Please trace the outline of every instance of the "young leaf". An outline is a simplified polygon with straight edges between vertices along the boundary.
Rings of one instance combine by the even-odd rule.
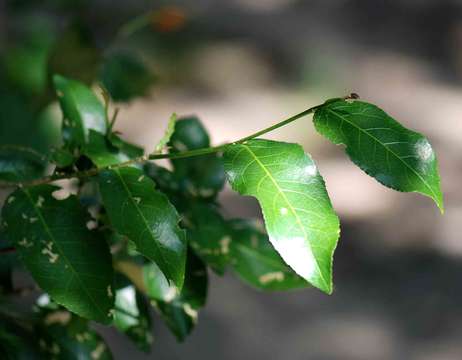
[[[175,209],[170,203],[167,197],[155,189],[154,182],[143,174],[141,170],[134,168],[127,167],[118,169],[103,171],[99,177],[99,183],[104,205],[108,213],[111,223],[119,233],[126,236],[135,243],[139,252],[147,258],[155,262],[168,279],[172,280],[179,289],[183,283],[186,255],[186,242],[184,232],[178,227],[179,217]]]
[[[46,162],[44,158],[34,151],[26,148],[10,146],[6,146],[4,147],[0,147],[0,179],[8,181],[20,181],[31,180],[43,176],[46,168]]]
[[[68,79],[56,74],[53,78],[54,84],[64,117],[63,130],[65,140],[74,145],[83,145],[89,141],[89,130],[92,129],[100,133],[105,134],[106,130],[106,117],[104,107],[89,87],[75,80]]]
[[[180,182],[180,186],[182,191],[193,197],[212,198],[222,189],[225,179],[222,161],[217,154],[210,154],[201,156],[184,159],[175,159],[171,160],[174,168],[175,175]],[[210,139],[205,129],[197,117],[193,117],[179,119],[176,123],[175,130],[170,140],[171,153],[202,148],[210,146]]]
[[[169,120],[165,133],[156,146],[155,151],[159,152],[163,150],[163,149],[167,144],[172,136],[175,130],[175,125],[177,120],[177,116],[174,112],[174,114],[172,114]]]
[[[112,288],[113,276],[111,257],[107,244],[93,232],[88,230],[86,226],[88,218],[75,196],[70,196],[64,200],[58,201],[51,194],[59,188],[49,185],[41,185],[35,187],[19,189],[9,196],[3,209],[3,217],[8,238],[12,241],[24,263],[40,287],[49,294],[58,303],[81,316],[104,323],[110,323],[114,300],[108,289]]]
[[[179,294],[175,288],[165,292],[156,292],[157,295],[163,294],[163,298],[161,301],[154,297],[153,303],[167,325],[179,341],[184,341],[187,335],[191,332],[197,321],[198,309],[204,306],[207,294],[208,280],[206,268],[200,259],[196,257],[192,251],[188,251],[187,268],[186,276],[184,286]],[[151,282],[163,281],[161,277],[145,276],[146,287],[152,288]]]
[[[242,144],[231,145],[226,148],[224,156],[226,173],[233,189],[243,195],[255,196],[261,205],[270,241],[284,260],[296,273],[321,290],[329,294],[332,292],[332,259],[339,235],[339,221],[331,205],[324,182],[311,158],[305,154],[301,146],[294,144],[254,139]]]
[[[257,228],[256,225],[249,221],[235,219],[228,223],[233,228],[232,236],[232,240],[230,244],[230,261],[234,270],[242,280],[252,286],[262,290],[278,291],[296,289],[310,286],[304,279],[299,276],[289,267],[285,263],[270,243],[267,235]]]
[[[188,239],[191,246],[199,257],[213,269],[218,275],[223,275],[227,264],[229,260],[229,251],[231,239],[231,231],[226,222],[216,209],[209,205],[198,203],[194,204],[190,204],[187,214],[188,224]]]
[[[118,330],[127,335],[141,350],[146,352],[150,350],[152,340],[150,315],[149,314],[148,305],[142,295],[136,290],[134,286],[125,283],[124,286],[118,287],[116,291],[115,310],[114,324]]]
[[[423,135],[407,129],[376,106],[365,102],[339,99],[332,99],[316,110],[314,117],[314,122],[316,130],[335,144],[344,144],[350,159],[364,171],[386,186],[399,191],[410,192],[419,192],[433,199],[442,212],[444,212],[443,197],[440,186],[440,181],[436,156],[429,142]]]

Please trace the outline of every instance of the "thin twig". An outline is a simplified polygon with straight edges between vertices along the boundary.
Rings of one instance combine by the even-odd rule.
[[[76,172],[69,174],[55,174],[42,178],[27,182],[17,183],[0,183],[0,188],[9,188],[19,186],[34,186],[49,183],[58,180],[76,178],[85,178],[94,176],[105,170],[115,169],[146,162],[149,160],[174,159],[186,158],[221,152],[228,146],[235,144],[245,143],[245,142],[284,126],[294,121],[310,114],[323,105],[321,104],[301,112],[291,117],[250,135],[230,143],[226,143],[218,146],[173,153],[162,153],[156,152],[138,157],[132,159],[124,162],[98,168],[93,168],[88,170]]]

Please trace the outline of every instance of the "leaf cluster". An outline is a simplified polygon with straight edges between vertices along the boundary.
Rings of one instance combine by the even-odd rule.
[[[200,309],[206,304],[209,271],[221,275],[230,270],[251,287],[266,291],[280,291],[314,287],[328,294],[333,292],[333,257],[340,233],[340,223],[332,205],[323,179],[313,159],[297,144],[261,139],[256,137],[310,113],[314,113],[314,124],[319,133],[335,144],[344,144],[348,157],[366,173],[387,187],[405,192],[418,192],[433,199],[443,212],[443,202],[435,153],[426,137],[404,127],[375,105],[349,98],[333,99],[258,133],[229,144],[212,147],[208,133],[197,117],[171,117],[165,135],[149,155],[137,145],[126,141],[113,131],[107,96],[104,104],[91,89],[82,82],[55,74],[53,82],[62,113],[62,144],[44,157],[22,147],[11,147],[0,152],[0,179],[18,185],[5,201],[2,212],[2,247],[14,247],[15,252],[0,255],[1,283],[0,310],[7,308],[12,290],[11,271],[19,264],[23,265],[44,293],[26,319],[2,310],[0,316],[7,325],[0,327],[1,351],[8,356],[40,353],[59,358],[75,357],[110,358],[110,351],[88,321],[111,324],[133,341],[141,350],[149,351],[152,340],[153,311],[158,314],[154,321],[163,321],[181,342],[197,324]],[[228,219],[222,213],[217,197],[226,182],[240,195],[256,197],[262,209],[264,224],[246,219]],[[170,167],[161,167],[148,159],[170,158]],[[125,59],[119,58],[104,71],[115,71]],[[57,179],[76,179],[60,186],[51,183]],[[34,332],[40,333],[35,342],[29,335]],[[115,98],[124,98],[126,94],[120,93]],[[117,82],[110,85],[115,92]]]

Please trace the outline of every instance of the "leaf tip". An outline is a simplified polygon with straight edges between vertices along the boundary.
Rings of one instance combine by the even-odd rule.
[[[444,215],[445,211],[443,197],[441,196],[440,198],[436,199],[434,199],[434,200],[438,207],[440,211],[441,215]]]

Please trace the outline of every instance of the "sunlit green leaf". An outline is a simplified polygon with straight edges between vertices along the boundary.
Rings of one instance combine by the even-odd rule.
[[[181,288],[184,280],[184,274],[186,254],[186,242],[184,232],[178,227],[179,217],[175,209],[169,202],[167,197],[155,189],[153,181],[144,175],[140,169],[126,167],[102,172],[99,177],[99,183],[104,205],[114,228],[120,233],[126,236],[135,243],[139,252],[146,257],[156,263],[168,279],[172,280],[178,288]]]
[[[270,243],[267,235],[252,222],[243,220],[233,220],[228,223],[232,229],[232,240],[230,243],[230,261],[234,270],[243,281],[259,289],[280,291],[308,287],[308,282],[299,276],[289,267],[285,263]]]
[[[423,135],[407,129],[376,106],[365,102],[337,99],[333,99],[317,109],[314,116],[314,123],[317,130],[335,144],[344,144],[348,155],[354,163],[385,186],[404,192],[418,192],[431,197],[443,212],[443,197],[440,186],[440,181],[436,156],[429,142]]]
[[[270,241],[287,264],[299,275],[316,287],[329,294],[332,292],[332,259],[339,235],[339,221],[333,210],[322,178],[319,174],[315,164],[299,145],[265,140],[251,140],[245,143],[228,146],[224,155],[225,167],[228,179],[234,190],[242,194],[256,197],[260,203]]]
[[[63,126],[63,133],[64,139],[72,144],[83,145],[89,141],[89,135],[90,129],[100,133],[105,134],[106,130],[106,118],[105,111],[103,106],[92,90],[82,83],[75,80],[68,79],[56,74],[53,78],[56,91],[64,117]]]
[[[40,287],[49,294],[57,302],[65,306],[70,310],[84,317],[104,323],[110,322],[114,299],[110,292],[113,280],[113,273],[110,253],[104,239],[98,237],[96,233],[88,230],[86,226],[89,216],[84,212],[75,196],[70,196],[66,199],[59,201],[54,198],[52,193],[60,188],[49,185],[42,185],[34,187],[19,189],[9,196],[5,203],[2,214],[7,234],[19,253],[22,260]]]

